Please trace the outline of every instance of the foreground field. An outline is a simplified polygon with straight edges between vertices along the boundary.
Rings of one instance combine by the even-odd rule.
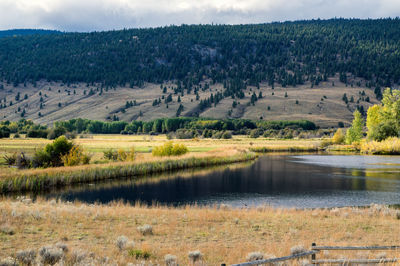
[[[82,255],[79,259],[87,264],[89,260],[97,265],[101,262],[114,263],[124,266],[128,263],[163,264],[165,255],[170,254],[177,256],[179,265],[190,265],[188,252],[199,250],[203,255],[203,264],[210,265],[230,264],[245,261],[248,253],[256,251],[276,256],[289,255],[292,247],[300,245],[308,249],[313,241],[321,245],[398,245],[400,241],[400,216],[398,211],[382,206],[375,205],[365,209],[349,208],[326,210],[301,210],[262,208],[254,209],[231,209],[226,206],[215,208],[188,207],[178,208],[133,206],[116,203],[109,205],[88,205],[80,203],[67,203],[39,200],[34,203],[27,199],[19,200],[3,199],[0,203],[1,214],[0,219],[0,258],[16,255],[17,250],[32,249],[37,250],[41,247],[63,242],[68,248],[65,260],[76,262],[78,253]],[[380,253],[332,252],[317,255],[326,258],[398,257],[400,253]],[[135,244],[130,243],[120,251],[116,244],[117,238],[122,235]],[[151,225],[152,232],[139,231],[138,226]]]

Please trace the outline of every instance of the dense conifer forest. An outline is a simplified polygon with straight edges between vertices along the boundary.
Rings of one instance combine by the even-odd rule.
[[[352,76],[364,79],[367,87],[388,86],[400,83],[400,18],[374,20],[340,19],[303,21],[249,25],[188,25],[141,29],[130,29],[114,31],[82,33],[42,34],[6,37],[0,38],[0,78],[9,83],[15,85],[42,80],[71,82],[100,83],[105,86],[140,86],[147,82],[162,83],[168,80],[175,80],[179,88],[188,89],[206,79],[214,83],[224,83],[226,89],[223,96],[240,95],[241,89],[247,85],[257,86],[261,82],[267,82],[271,85],[294,86],[308,82],[316,86],[321,82],[338,73],[342,82],[346,83],[347,77]]]

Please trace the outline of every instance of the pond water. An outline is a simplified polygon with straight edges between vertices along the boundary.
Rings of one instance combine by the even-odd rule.
[[[329,155],[269,155],[261,157],[253,163],[225,166],[216,168],[187,171],[164,175],[144,178],[85,185],[47,193],[47,197],[51,198],[55,197],[70,201],[77,200],[90,203],[97,202],[106,203],[119,200],[126,201],[133,203],[139,201],[148,204],[177,205],[192,204],[205,205],[226,204],[236,207],[267,205],[279,207],[314,208],[322,207],[363,206],[373,203],[384,204],[400,204],[400,157],[390,156]]]

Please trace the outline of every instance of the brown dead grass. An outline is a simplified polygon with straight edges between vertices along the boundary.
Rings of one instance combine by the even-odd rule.
[[[150,251],[151,257],[147,262],[164,264],[163,260],[166,254],[176,255],[180,265],[189,265],[188,251],[199,250],[204,254],[204,261],[206,265],[230,264],[244,261],[249,252],[258,251],[277,256],[289,255],[291,247],[301,245],[307,248],[314,242],[321,245],[398,245],[400,241],[400,221],[396,217],[396,211],[380,206],[362,209],[355,208],[307,210],[260,208],[256,209],[246,209],[185,207],[179,208],[131,206],[120,203],[115,203],[108,205],[90,205],[79,203],[66,203],[42,200],[32,203],[8,199],[3,199],[0,203],[0,226],[7,226],[15,231],[13,235],[0,233],[0,258],[12,255],[19,249],[36,248],[62,241],[67,244],[70,250],[82,249],[93,253],[98,257],[108,257],[119,265],[124,265],[129,262],[138,263],[143,259],[137,260],[129,256],[127,252],[120,252],[115,244],[116,238],[122,234],[135,241],[135,249]],[[359,257],[358,252],[329,252],[320,258]],[[154,234],[143,236],[136,228],[145,224],[152,225]],[[388,258],[400,255],[387,252]],[[372,258],[378,253],[369,253],[368,257]]]

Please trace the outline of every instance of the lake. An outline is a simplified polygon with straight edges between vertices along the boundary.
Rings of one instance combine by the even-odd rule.
[[[329,155],[313,155],[266,155],[251,163],[225,166],[216,168],[185,171],[137,179],[126,179],[118,181],[81,185],[63,190],[50,192],[45,195],[49,198],[59,198],[70,201],[77,200],[90,203],[97,202],[106,203],[119,200],[134,203],[138,201],[148,204],[155,204],[179,206],[187,204],[210,205],[226,204],[236,207],[242,207],[266,205],[277,207],[318,208],[323,207],[364,206],[372,203],[385,204],[400,204],[400,157],[392,156]]]

